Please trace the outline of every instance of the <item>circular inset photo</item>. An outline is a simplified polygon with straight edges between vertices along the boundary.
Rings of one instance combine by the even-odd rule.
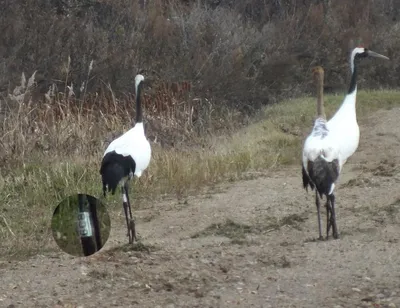
[[[59,247],[65,252],[71,255],[80,257],[85,256],[89,256],[99,251],[104,246],[108,239],[110,233],[111,221],[105,205],[99,200],[93,196],[82,194],[76,194],[64,199],[55,209],[53,215],[51,225],[53,237]]]

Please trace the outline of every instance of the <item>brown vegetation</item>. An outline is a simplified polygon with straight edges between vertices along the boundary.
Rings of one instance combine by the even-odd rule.
[[[84,93],[109,92],[108,83],[118,97],[133,90],[133,78],[137,72],[144,69],[148,78],[164,82],[179,82],[189,80],[196,95],[226,102],[233,106],[257,106],[279,101],[282,97],[293,96],[312,90],[308,80],[308,72],[311,66],[320,64],[326,69],[328,89],[343,90],[348,72],[347,60],[349,45],[360,43],[387,54],[392,60],[393,69],[388,76],[394,76],[398,67],[398,59],[395,52],[400,46],[397,34],[398,5],[393,1],[373,1],[319,0],[315,1],[283,0],[271,1],[249,0],[239,2],[229,1],[171,1],[151,0],[144,6],[135,1],[103,1],[46,0],[29,4],[19,0],[6,3],[1,12],[0,25],[3,47],[0,51],[0,90],[12,90],[22,71],[29,73],[38,70],[38,92],[45,93],[53,82],[63,89],[72,82],[76,98],[83,99]],[[367,66],[363,69],[372,77],[365,81],[368,87],[396,85],[387,75],[387,71],[378,66]],[[94,61],[92,73],[88,77],[88,66]],[[79,90],[84,81],[86,86]],[[68,56],[71,60],[68,69]]]
[[[62,102],[52,112],[53,121],[61,117],[74,109],[96,109],[97,114],[118,114],[133,118],[132,96],[134,77],[139,72],[144,72],[148,86],[145,99],[149,137],[165,145],[175,145],[181,141],[191,140],[193,132],[205,135],[247,121],[243,115],[254,114],[261,106],[312,92],[313,88],[309,76],[309,70],[315,65],[322,65],[326,73],[325,91],[344,91],[349,70],[347,62],[349,47],[361,44],[386,54],[391,58],[390,64],[363,65],[363,75],[369,78],[359,80],[365,88],[377,88],[397,85],[396,76],[400,63],[395,51],[400,48],[400,39],[397,33],[398,4],[394,2],[330,0],[307,1],[293,0],[262,1],[258,0],[235,1],[160,1],[108,1],[43,0],[33,3],[17,0],[5,4],[0,15],[0,28],[3,47],[0,51],[0,113],[5,114],[21,102],[20,91],[13,90],[19,83],[21,72],[35,75],[28,94],[24,96],[24,103],[31,102],[42,118],[52,106],[51,102]],[[29,119],[30,124],[41,121]],[[15,96],[10,100],[9,93]]]

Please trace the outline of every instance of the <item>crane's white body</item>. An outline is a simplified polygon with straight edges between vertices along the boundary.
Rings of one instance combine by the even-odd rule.
[[[132,128],[121,136],[110,143],[105,152],[103,157],[108,153],[114,151],[119,154],[125,157],[130,156],[135,161],[136,166],[134,174],[139,178],[144,170],[148,167],[151,159],[151,149],[150,144],[145,135],[144,131],[144,127],[142,122],[138,123]]]
[[[313,129],[310,135],[306,139],[304,143],[302,161],[304,169],[307,170],[308,161],[314,162],[318,157],[321,157],[328,162],[331,162],[337,158],[340,162],[341,151],[340,147],[336,140],[336,136],[332,134],[328,127],[325,119],[321,118],[316,118]],[[333,183],[330,191],[330,195],[333,191],[335,186]],[[342,167],[339,162],[339,173]]]
[[[360,133],[356,115],[356,100],[357,88],[354,91],[346,96],[341,106],[330,120],[326,122],[323,118],[319,118],[316,120],[312,131],[305,141],[303,151],[303,165],[306,171],[308,161],[314,161],[320,154],[327,162],[331,162],[335,159],[338,159],[339,165],[339,173],[349,157],[350,157],[354,154],[358,147],[359,143]],[[330,191],[332,193],[335,185],[333,184]]]
[[[356,115],[356,102],[357,88],[354,91],[346,96],[341,106],[332,118],[326,123],[333,143],[337,146],[340,155],[338,156],[340,168],[345,164],[348,159],[354,154],[358,147],[359,143],[360,133]]]
[[[340,150],[339,149],[332,134],[327,130],[326,124],[327,124],[325,120],[319,117],[315,122],[313,129],[311,133],[306,139],[304,144],[303,157],[303,164],[306,169],[307,160],[314,161],[317,157],[322,156],[326,161],[330,162],[338,158]]]

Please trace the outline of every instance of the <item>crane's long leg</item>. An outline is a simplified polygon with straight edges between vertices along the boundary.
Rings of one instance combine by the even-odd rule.
[[[319,240],[321,240],[323,239],[322,234],[321,224],[322,224],[321,220],[320,209],[320,201],[318,196],[318,192],[316,189],[316,200],[317,214],[318,220],[319,236]]]
[[[327,196],[326,205],[325,203],[326,209],[326,219],[327,217],[326,224],[326,240],[330,239],[329,238],[329,234],[330,228],[332,225],[332,220],[331,209],[329,201],[329,196]]]
[[[129,243],[131,243],[131,239],[130,226],[128,216],[128,203],[127,194],[125,188],[125,184],[121,187],[123,202],[123,206],[126,220],[127,228],[127,235],[129,238]]]
[[[126,219],[127,227],[128,234],[127,235],[129,238],[129,244],[133,244],[133,240],[136,240],[136,236],[134,220],[133,221],[131,206],[129,199],[128,188],[128,184],[129,178],[128,181],[127,179],[122,187],[123,203],[123,205]]]
[[[129,198],[128,189],[128,182],[126,182],[125,185],[126,185],[125,190],[127,192],[126,196],[127,196],[128,203],[129,215],[129,222],[131,234],[132,241],[129,243],[131,243],[138,238],[136,238],[135,224],[132,213],[131,206]]]
[[[333,237],[336,239],[340,238],[339,237],[337,225],[336,221],[335,204],[335,198],[334,194],[331,194],[329,197],[330,201],[331,215],[332,221]]]

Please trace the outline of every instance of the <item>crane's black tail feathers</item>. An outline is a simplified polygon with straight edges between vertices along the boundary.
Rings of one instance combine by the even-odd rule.
[[[106,195],[107,189],[114,195],[119,183],[122,179],[130,174],[135,172],[135,162],[131,156],[125,156],[118,154],[113,151],[105,155],[102,161],[100,172],[102,176],[103,190],[104,198]]]
[[[309,177],[303,165],[302,168],[302,174],[303,186],[306,191],[308,191],[308,187],[309,185],[312,191],[313,191],[315,186],[314,185],[314,184]]]
[[[108,187],[108,192],[111,192],[113,196],[114,195],[119,183],[124,176],[124,167],[117,163],[111,163],[113,164],[109,164],[103,168],[102,176],[103,190],[104,198],[106,195],[107,189]]]
[[[314,161],[308,161],[307,169],[308,173],[303,169],[303,185],[306,189],[309,184],[313,191],[314,185],[322,199],[323,194],[327,196],[331,194],[332,186],[338,178],[339,174],[339,164],[337,158],[331,162],[326,161],[321,155]]]

